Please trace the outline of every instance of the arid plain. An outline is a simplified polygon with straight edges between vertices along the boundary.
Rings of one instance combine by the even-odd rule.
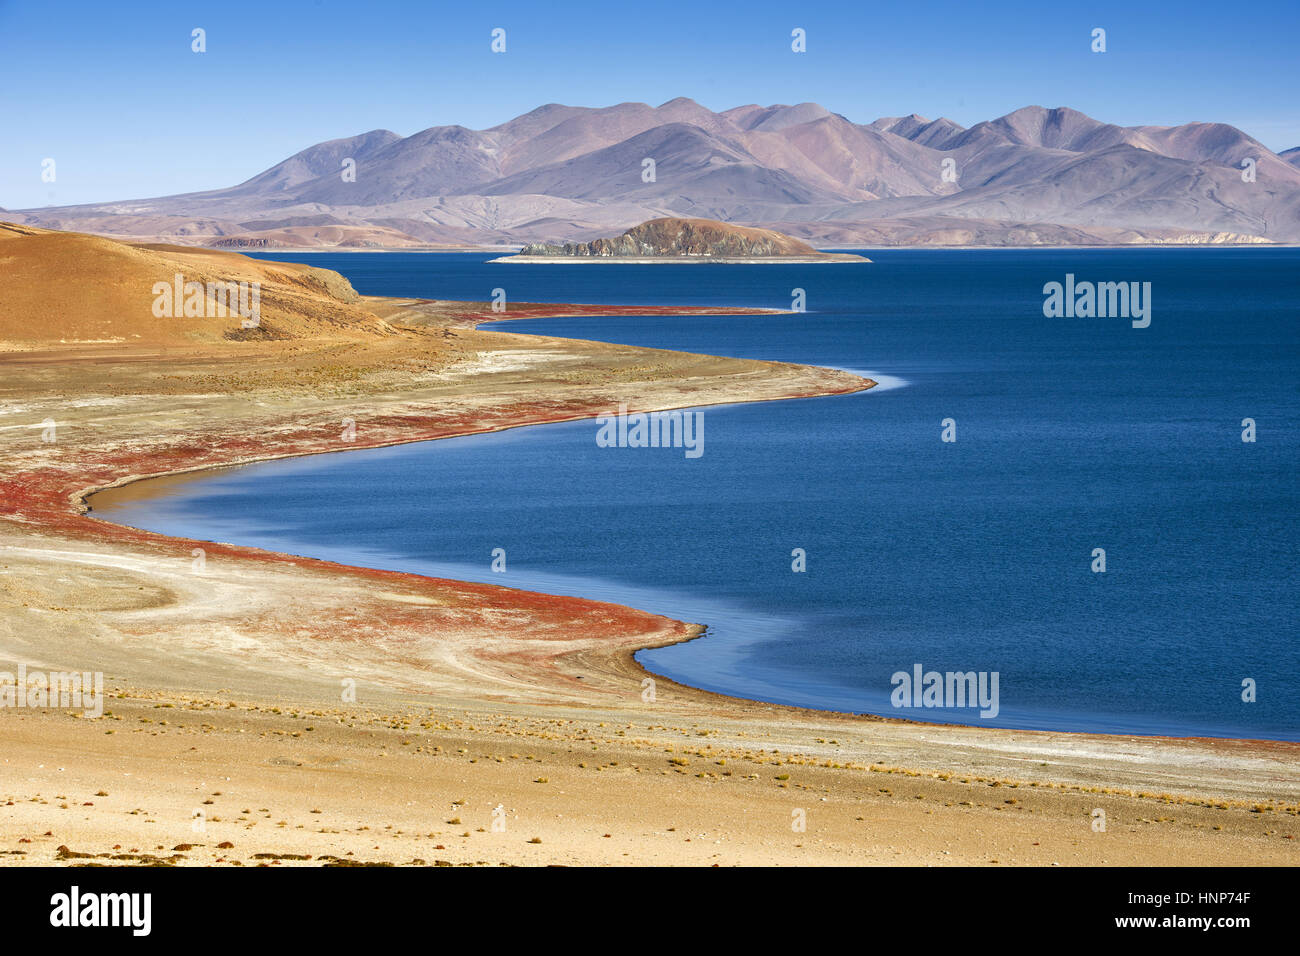
[[[872,383],[840,371],[477,330],[487,304],[361,298],[337,273],[191,248],[144,246],[0,223],[0,667],[104,672],[104,716],[62,709],[0,709],[0,861],[10,864],[315,865],[324,864],[1029,864],[1296,864],[1300,808],[1300,746],[1291,743],[1122,737],[945,727],[802,710],[726,698],[658,680],[653,701],[645,701],[634,649],[693,638],[699,628],[619,606],[339,565],[220,544],[178,540],[110,525],[85,512],[87,493],[149,494],[131,481],[280,456],[331,452],[598,415],[625,401],[634,411],[856,392]],[[156,319],[149,289],[175,275],[261,283],[261,325],[243,330],[237,318]],[[511,305],[506,317],[657,310]]]

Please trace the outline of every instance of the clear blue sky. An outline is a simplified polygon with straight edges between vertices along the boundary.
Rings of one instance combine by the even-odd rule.
[[[310,0],[214,3],[0,0],[0,205],[9,208],[138,198],[233,185],[315,142],[384,127],[405,135],[442,123],[487,128],[547,102],[594,106],[688,96],[710,107],[815,101],[858,122],[914,112],[970,125],[1030,104],[1071,106],[1106,121],[1127,125],[1220,121],[1240,127],[1276,151],[1300,144],[1300,2],[1289,0],[1089,3],[873,2],[695,2],[467,3]],[[799,26],[808,32],[808,53],[790,52],[790,31]],[[507,53],[490,53],[490,30],[507,29]],[[1090,52],[1092,28],[1106,28],[1108,53]],[[190,52],[192,28],[207,30],[207,53]],[[57,160],[56,184],[40,181],[41,160]]]

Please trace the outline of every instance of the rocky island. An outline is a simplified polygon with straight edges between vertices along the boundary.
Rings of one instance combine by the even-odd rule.
[[[870,262],[864,256],[821,252],[802,241],[773,230],[737,226],[713,220],[666,217],[650,220],[628,230],[618,237],[587,242],[555,244],[532,243],[523,247],[519,254],[490,260],[494,262],[529,263],[605,262],[631,264],[672,263],[777,263]]]

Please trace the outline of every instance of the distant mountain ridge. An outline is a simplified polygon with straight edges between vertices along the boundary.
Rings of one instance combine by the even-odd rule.
[[[486,131],[439,125],[405,137],[384,129],[316,144],[234,187],[186,195],[10,213],[21,222],[42,227],[248,248],[273,248],[300,245],[348,248],[589,240],[656,217],[701,218],[771,228],[819,244],[982,244],[1300,241],[1300,149],[1276,155],[1242,131],[1222,123],[1120,127],[1067,108],[1028,107],[966,128],[946,118],[888,117],[863,126],[814,103],[769,106],[747,105],[716,113],[685,97],[655,107],[635,102],[597,109],[548,104]]]

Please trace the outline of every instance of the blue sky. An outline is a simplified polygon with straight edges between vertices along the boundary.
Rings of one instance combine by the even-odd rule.
[[[9,208],[138,198],[233,185],[315,142],[384,127],[406,135],[437,124],[489,127],[549,101],[598,107],[629,100],[655,104],[686,95],[710,107],[815,101],[858,122],[914,112],[970,124],[1031,104],[1074,107],[1105,121],[1128,125],[1220,121],[1238,126],[1276,151],[1300,144],[1300,82],[1296,78],[1300,16],[1298,0],[1239,3],[974,3],[919,2],[575,3],[305,2],[129,3],[0,0],[0,205]],[[507,53],[492,54],[489,35],[495,26],[507,30]],[[1090,52],[1092,28],[1107,30],[1107,53]],[[790,52],[790,31],[807,30],[807,53]],[[191,53],[191,29],[206,29],[207,53]],[[56,183],[41,182],[41,161],[56,159]]]

